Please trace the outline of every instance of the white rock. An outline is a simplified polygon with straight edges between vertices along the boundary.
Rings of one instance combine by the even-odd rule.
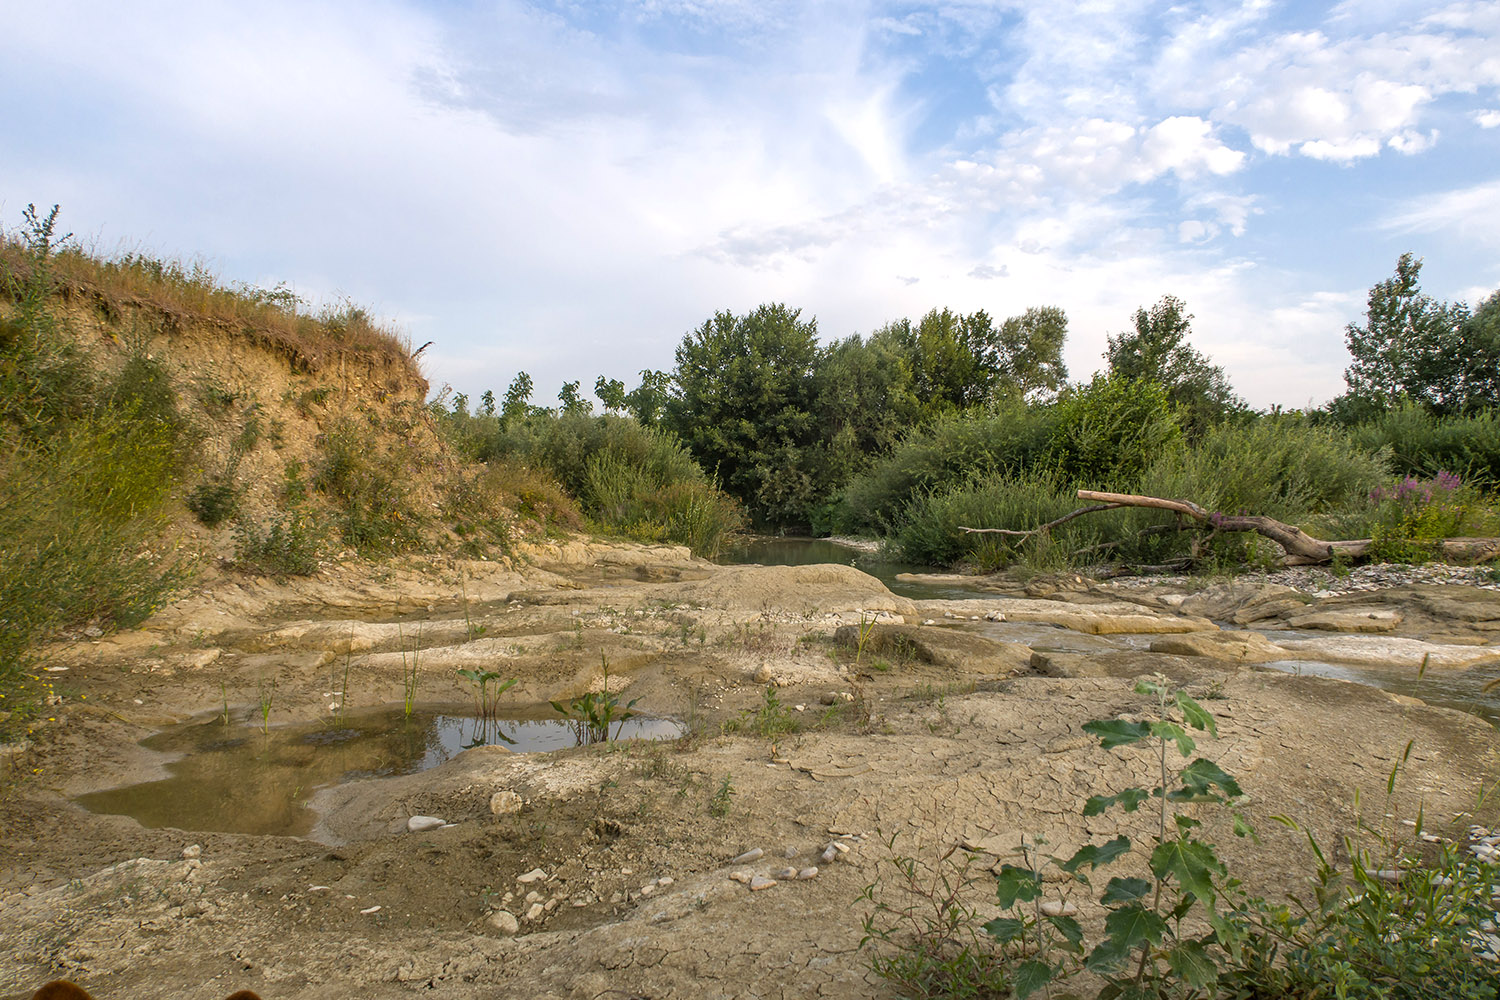
[[[197,858],[201,856],[202,850],[201,845],[193,844],[182,848],[181,857],[185,860]]]
[[[733,865],[750,863],[757,860],[762,857],[764,852],[761,848],[757,847],[750,850],[730,860],[729,864]]]
[[[361,915],[370,915],[378,912],[383,908],[379,905],[376,905],[360,910]]]
[[[754,876],[749,884],[750,891],[758,891],[770,888],[775,886],[779,883],[773,879],[761,876]]]
[[[533,903],[526,912],[524,919],[529,922],[533,921],[541,917],[545,910],[544,906],[540,903]]]
[[[653,883],[649,883],[640,887],[639,894],[642,896],[651,896],[656,890],[657,886]]]
[[[674,883],[674,879],[670,876],[664,876],[657,879],[656,882],[657,886],[666,887],[671,885]]]
[[[547,878],[545,871],[539,868],[537,868],[518,876],[516,880],[520,883],[525,884],[531,884],[543,880]]]
[[[505,815],[517,813],[521,810],[523,803],[521,798],[516,792],[509,790],[501,790],[494,793],[490,799],[489,806],[490,812],[494,815]]]
[[[742,871],[730,872],[729,878],[743,884],[749,884],[753,878],[750,873]]]
[[[835,859],[839,857],[839,853],[835,847],[830,844],[822,853],[820,857],[822,862],[826,864],[832,863]]]
[[[1048,900],[1041,903],[1040,910],[1045,915],[1055,917],[1076,915],[1078,909],[1073,903],[1060,900]]]
[[[810,880],[817,877],[819,870],[816,866],[812,866],[799,870],[796,876],[798,880]]]
[[[446,825],[446,820],[437,817],[418,815],[408,818],[407,827],[409,832],[421,832],[435,829]]]
[[[786,880],[795,879],[798,874],[798,869],[794,867],[785,867],[771,872],[770,877],[777,879],[782,879]]]
[[[519,930],[519,921],[515,915],[505,910],[494,910],[487,917],[489,924],[502,934],[508,936],[516,934]]]

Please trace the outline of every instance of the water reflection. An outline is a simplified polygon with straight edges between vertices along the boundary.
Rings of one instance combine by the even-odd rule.
[[[565,721],[541,716],[481,719],[456,712],[420,711],[407,718],[400,709],[350,715],[335,722],[274,729],[269,733],[213,722],[184,724],[146,739],[142,746],[183,756],[168,765],[169,778],[80,796],[77,801],[92,812],[130,815],[144,826],[300,836],[311,831],[316,817],[307,805],[317,789],[349,780],[409,774],[442,764],[467,748],[484,744],[503,746],[516,752],[540,752],[576,746],[575,734]],[[670,720],[637,717],[622,724],[619,739],[670,739],[681,735],[682,726]]]
[[[901,573],[931,573],[935,567],[891,561],[883,558],[877,553],[869,552],[823,538],[753,536],[734,548],[726,549],[717,560],[721,564],[802,565],[830,563],[851,565],[878,579],[894,593],[914,599],[959,599],[994,596],[984,591],[948,585],[935,586],[901,581],[895,578]]]

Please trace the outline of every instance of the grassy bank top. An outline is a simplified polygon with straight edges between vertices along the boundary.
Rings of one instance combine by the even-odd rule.
[[[163,327],[211,326],[284,353],[298,370],[321,371],[334,357],[352,355],[400,365],[414,378],[422,379],[408,338],[374,320],[364,309],[349,305],[310,310],[307,303],[284,285],[269,290],[241,283],[224,283],[200,261],[188,264],[133,252],[107,257],[78,248],[69,241],[59,241],[45,258],[50,295],[91,308],[110,320],[131,309],[151,312]],[[11,299],[32,281],[38,256],[22,233],[0,232],[0,272],[14,279],[0,284],[0,300]]]

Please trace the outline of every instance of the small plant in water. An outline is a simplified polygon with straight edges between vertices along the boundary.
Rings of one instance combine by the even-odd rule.
[[[275,677],[261,679],[257,684],[258,706],[262,721],[263,734],[268,734],[269,726],[269,717],[272,712],[276,687]]]
[[[550,702],[552,708],[567,718],[572,726],[579,745],[607,742],[618,737],[618,729],[622,727],[624,722],[636,715],[632,710],[638,699],[633,699],[621,708],[617,697],[609,691],[608,657],[601,651],[601,660],[603,672],[603,690],[599,692],[588,692],[574,698],[565,705],[555,701]],[[611,726],[616,726],[617,730],[613,737],[610,732]]]
[[[421,642],[421,629],[420,625],[414,641],[409,666],[401,627],[398,623],[398,642],[401,649],[403,668],[403,717],[409,719],[414,711],[419,679],[418,671]]]

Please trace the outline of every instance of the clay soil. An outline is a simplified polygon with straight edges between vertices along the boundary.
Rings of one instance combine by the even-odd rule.
[[[892,853],[934,861],[953,846],[973,855],[974,902],[984,912],[988,874],[1028,836],[1060,855],[1123,832],[1150,837],[1144,816],[1081,817],[1085,797],[1151,781],[1147,756],[1133,748],[1105,751],[1080,728],[1087,720],[1146,712],[1136,679],[1163,672],[1217,716],[1220,735],[1199,749],[1240,780],[1259,840],[1236,838],[1216,811],[1202,813],[1208,834],[1254,894],[1305,892],[1311,865],[1305,838],[1270,818],[1290,815],[1331,847],[1356,828],[1356,791],[1367,821],[1401,835],[1421,807],[1429,826],[1452,831],[1495,820],[1478,796],[1500,773],[1500,741],[1484,720],[1358,685],[1256,668],[1246,639],[1183,654],[1150,651],[1150,635],[1212,634],[1255,595],[1242,594],[1210,614],[1203,593],[1114,592],[1079,581],[994,599],[1009,618],[1064,641],[1007,642],[985,631],[986,602],[911,602],[849,567],[712,567],[677,549],[575,543],[538,547],[516,562],[349,564],[300,583],[223,577],[159,613],[139,632],[59,644],[45,660],[57,696],[25,744],[10,747],[0,825],[0,997],[24,997],[48,978],[69,977],[108,998],[215,998],[248,987],[270,1000],[361,997],[865,997],[890,995],[860,952],[866,886],[896,903]],[[276,680],[273,727],[329,720],[330,688],[349,666],[348,710],[401,703],[403,647],[421,624],[421,701],[438,705],[469,698],[456,670],[476,666],[518,679],[505,701],[530,706],[602,688],[601,658],[622,702],[682,721],[689,735],[672,742],[599,745],[540,755],[479,747],[421,774],[345,782],[309,794],[319,822],[306,838],[158,828],[81,809],[74,796],[162,776],[171,757],[138,742],[170,724],[213,717],[227,699],[235,726],[251,733],[258,687]],[[1390,635],[1490,653],[1490,605],[1409,587],[1410,595],[1363,604],[1410,614],[1370,618]],[[819,868],[816,877],[752,892],[730,873],[767,874],[783,866]],[[1080,888],[1056,883],[1092,926],[1099,918]],[[1410,740],[1414,750],[1392,798],[1385,781]],[[850,626],[879,619],[862,653],[849,642]],[[414,815],[444,818],[445,829],[408,833]],[[732,867],[730,859],[755,847],[764,857]],[[1278,613],[1305,612],[1299,598]]]

